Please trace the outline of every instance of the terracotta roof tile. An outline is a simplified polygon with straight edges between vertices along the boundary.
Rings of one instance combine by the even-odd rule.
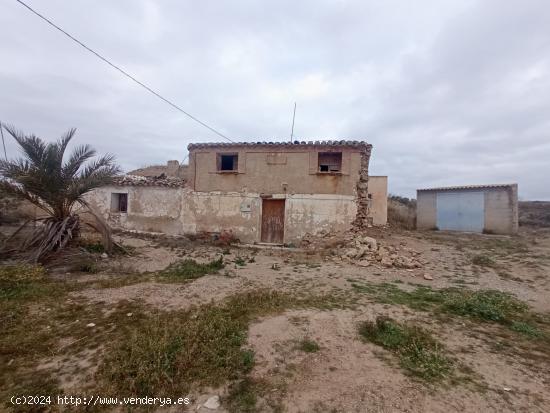
[[[263,147],[267,146],[278,147],[291,147],[314,146],[332,146],[356,148],[360,149],[363,148],[368,148],[373,147],[365,141],[349,140],[327,140],[305,141],[300,141],[296,140],[292,142],[286,141],[274,141],[265,142],[267,141],[245,142],[235,142],[231,143],[227,142],[216,142],[192,143],[188,145],[188,150],[208,148],[219,148],[254,147]]]

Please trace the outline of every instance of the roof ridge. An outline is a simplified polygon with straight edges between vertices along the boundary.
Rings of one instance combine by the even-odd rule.
[[[225,147],[248,146],[337,146],[360,147],[364,146],[369,147],[373,146],[366,141],[362,140],[335,140],[313,140],[305,141],[295,140],[291,142],[287,141],[257,141],[235,142],[230,143],[224,142],[213,142],[191,143],[188,145],[188,149],[215,147]]]
[[[517,186],[517,183],[504,183],[500,184],[485,184],[463,185],[451,186],[441,187],[425,188],[417,189],[417,191],[425,191],[448,190],[472,189],[496,188],[509,187],[513,186]]]

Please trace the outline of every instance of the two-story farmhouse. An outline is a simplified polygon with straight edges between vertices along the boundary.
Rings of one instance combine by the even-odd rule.
[[[368,167],[372,147],[365,142],[351,141],[295,142],[264,143],[201,143],[189,145],[189,165],[185,181],[175,178],[123,177],[115,185],[99,189],[91,195],[90,203],[114,226],[125,229],[176,234],[230,231],[243,242],[296,243],[307,233],[315,234],[324,231],[343,231],[355,226],[386,224],[387,177],[368,177]]]

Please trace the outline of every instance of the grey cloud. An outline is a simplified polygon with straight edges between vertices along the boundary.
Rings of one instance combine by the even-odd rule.
[[[131,0],[112,2],[54,0],[46,3],[30,0],[30,4],[179,105],[236,140],[288,140],[293,102],[298,101],[296,135],[302,139],[333,138],[367,139],[374,144],[371,172],[390,175],[390,192],[412,196],[416,188],[437,185],[518,181],[522,198],[550,199],[545,177],[549,174],[550,84],[550,5],[544,0],[510,1],[483,0],[455,1],[289,1],[268,2],[246,1],[221,2],[212,0],[198,2]],[[53,140],[71,126],[78,127],[77,143],[90,142],[101,152],[114,152],[125,169],[182,158],[190,141],[217,141],[222,139],[166,105],[63,37],[11,0],[0,1],[0,120]],[[7,139],[9,155],[17,154],[13,141]]]

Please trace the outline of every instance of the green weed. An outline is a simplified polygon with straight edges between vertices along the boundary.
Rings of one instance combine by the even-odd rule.
[[[223,257],[204,264],[198,263],[192,259],[181,260],[171,264],[165,269],[157,273],[163,278],[174,281],[181,280],[196,279],[208,274],[216,274],[220,270],[224,268]]]
[[[444,353],[443,347],[426,331],[417,326],[398,323],[390,318],[378,317],[375,322],[364,322],[359,327],[359,334],[366,340],[383,347],[395,353],[399,358],[400,366],[413,375],[428,381],[434,381],[450,375],[453,368],[453,363]]]
[[[543,332],[529,323],[524,321],[513,321],[511,325],[510,324],[510,329],[531,338],[540,338],[544,336]]]
[[[458,288],[450,288],[435,290],[421,285],[410,291],[406,291],[393,284],[352,283],[353,288],[357,291],[371,295],[376,301],[384,303],[404,305],[417,310],[451,314],[467,317],[484,321],[493,321],[508,324],[525,316],[528,310],[528,305],[509,294],[495,290],[479,290],[475,291]]]
[[[45,275],[45,270],[42,266],[25,264],[0,266],[0,299],[32,298],[49,292],[43,282]]]
[[[442,307],[443,310],[456,315],[465,316],[486,321],[492,321],[504,323],[509,323],[526,312],[528,308],[526,304],[518,300],[509,294],[494,290],[481,290],[477,291],[463,290],[457,290],[447,295]]]
[[[298,343],[298,348],[302,351],[308,353],[312,353],[317,352],[320,350],[320,346],[315,341],[305,338]]]
[[[244,379],[234,383],[229,388],[229,393],[226,401],[228,406],[229,412],[234,413],[251,413],[257,411],[256,406],[258,397],[257,394],[260,390],[255,382],[249,378],[244,378]]]
[[[246,266],[246,261],[243,257],[239,256],[235,258],[234,263],[239,266]]]

